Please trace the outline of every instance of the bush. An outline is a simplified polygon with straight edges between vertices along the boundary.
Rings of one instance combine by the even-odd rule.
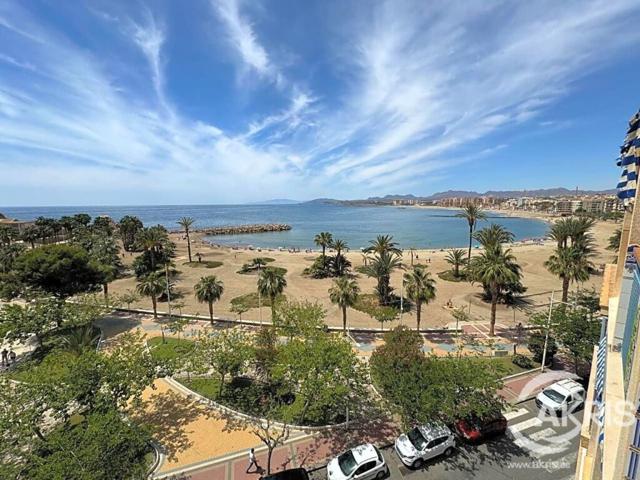
[[[534,367],[534,363],[531,358],[521,354],[517,354],[512,357],[512,363],[517,366],[524,369],[531,369]]]
[[[545,338],[545,334],[541,332],[533,332],[529,335],[528,342],[528,348],[533,355],[534,362],[541,363],[543,355]],[[555,339],[550,335],[548,339],[546,359],[546,366],[551,364],[556,353],[557,353],[558,347]]]

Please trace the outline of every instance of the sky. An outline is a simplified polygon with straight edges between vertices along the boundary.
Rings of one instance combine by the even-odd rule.
[[[242,203],[277,198],[305,200],[321,197],[348,199],[389,194],[425,195],[450,189],[483,191],[559,187],[590,189],[614,189],[620,171],[614,164],[630,117],[640,106],[640,27],[640,4],[637,0],[555,1],[454,1],[264,0],[116,1],[0,0],[0,206],[188,204]]]

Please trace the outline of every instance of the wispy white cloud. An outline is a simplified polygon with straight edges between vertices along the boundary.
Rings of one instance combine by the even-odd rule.
[[[328,19],[345,39],[331,58],[341,91],[304,88],[295,65],[279,65],[266,46],[282,39],[260,39],[247,7],[238,0],[210,0],[216,18],[225,28],[222,43],[240,60],[241,72],[257,75],[264,83],[259,95],[271,89],[276,100],[254,114],[250,98],[244,122],[232,130],[188,112],[171,94],[170,59],[171,31],[160,13],[143,9],[133,19],[122,12],[93,14],[109,24],[132,58],[144,60],[130,66],[147,82],[147,88],[131,85],[115,75],[108,60],[34,16],[19,2],[6,2],[0,10],[0,62],[0,191],[18,183],[43,192],[51,181],[70,190],[87,191],[85,182],[93,182],[123,198],[147,191],[149,201],[166,201],[166,195],[197,201],[235,201],[271,197],[352,196],[398,189],[443,178],[466,162],[480,160],[495,150],[503,140],[491,141],[492,135],[525,125],[556,126],[536,118],[573,88],[573,83],[640,40],[637,5],[630,1],[565,3],[447,3],[399,2],[359,3],[353,11]],[[0,193],[0,204],[10,202]],[[283,47],[295,51],[296,44]]]

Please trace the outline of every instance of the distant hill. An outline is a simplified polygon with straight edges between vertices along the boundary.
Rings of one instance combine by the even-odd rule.
[[[272,199],[270,200],[249,203],[248,205],[289,205],[303,203],[297,200],[287,199]]]
[[[472,191],[462,191],[451,190],[444,192],[435,193],[427,197],[423,197],[424,200],[436,200],[444,198],[458,197],[463,198],[470,198],[484,196],[489,196],[497,198],[510,198],[526,196],[529,197],[546,197],[569,196],[594,195],[599,194],[616,194],[616,189],[602,190],[570,190],[566,188],[558,187],[559,188],[539,189],[529,190],[487,191],[483,193]]]

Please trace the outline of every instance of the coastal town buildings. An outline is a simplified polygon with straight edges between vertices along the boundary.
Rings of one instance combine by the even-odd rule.
[[[640,112],[630,120],[626,139],[621,149],[619,164],[623,168],[618,195],[627,207],[623,221],[617,263],[606,266],[601,293],[600,303],[607,316],[602,318],[601,340],[594,349],[587,401],[582,427],[575,480],[610,479],[640,480],[640,337],[638,333],[640,310],[640,206],[636,207],[637,200],[636,175],[640,161]]]
[[[0,226],[7,226],[14,229],[19,233],[23,232],[25,228],[30,227],[28,226],[34,225],[34,221],[28,221],[8,218],[0,212]]]

